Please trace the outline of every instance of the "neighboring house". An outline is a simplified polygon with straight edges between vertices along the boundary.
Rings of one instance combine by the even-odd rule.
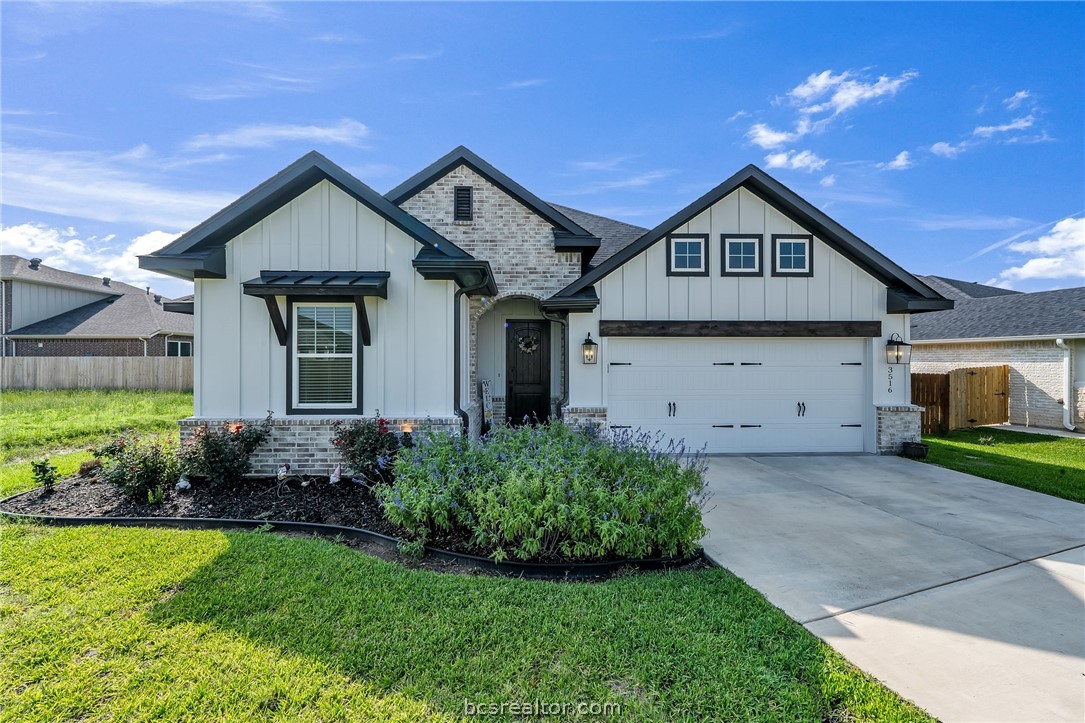
[[[423,422],[478,434],[484,423],[483,382],[487,383],[495,419],[550,418],[654,430],[710,452],[891,451],[920,432],[918,408],[910,406],[907,367],[886,365],[886,340],[893,334],[909,337],[909,313],[948,308],[951,303],[756,167],[747,167],[654,229],[648,230],[545,202],[462,146],[382,196],[316,152],[310,153],[166,247],[139,260],[142,267],[195,281],[195,416],[181,424],[185,430],[202,421],[261,417],[270,409],[277,418],[274,442],[257,462],[258,472],[272,470],[277,458],[316,471],[332,456],[330,425],[345,416],[380,414],[405,428]]]
[[[44,265],[39,258],[27,259],[13,255],[2,255],[0,259],[0,328],[3,332],[0,356],[190,356],[194,353],[192,315],[167,311],[162,306],[169,301],[150,291],[109,279],[65,271]]]
[[[943,295],[955,301],[955,309],[912,317],[912,371],[938,373],[965,367],[1008,365],[1010,374],[1009,418],[1012,424],[1053,428],[1085,426],[1085,287],[1034,293],[1022,293],[979,284],[932,276],[919,277]]]

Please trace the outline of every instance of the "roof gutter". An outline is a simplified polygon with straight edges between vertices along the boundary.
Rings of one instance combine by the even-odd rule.
[[[1072,350],[1070,346],[1066,344],[1063,338],[1057,338],[1055,341],[1056,346],[1063,350],[1064,381],[1063,408],[1063,424],[1066,429],[1070,431],[1076,431],[1076,427],[1072,422],[1072,394],[1073,390],[1072,379],[1073,374],[1072,357]]]
[[[975,343],[992,343],[1014,341],[1045,341],[1058,338],[1065,339],[1085,339],[1085,333],[1054,335],[1056,334],[1041,335],[1014,336],[992,337],[964,338],[926,339],[917,339],[913,336],[910,340],[911,345],[920,345]]]

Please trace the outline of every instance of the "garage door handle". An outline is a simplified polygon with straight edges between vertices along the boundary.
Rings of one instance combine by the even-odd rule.
[[[758,366],[762,365],[762,363],[756,362],[741,362],[742,367],[743,366]]]
[[[861,428],[863,424],[841,424],[840,426],[842,427],[855,428]]]
[[[631,363],[615,362],[610,362],[609,365],[612,366],[628,366],[632,365]]]
[[[736,364],[733,362],[716,362],[712,364],[715,366],[733,366]]]
[[[805,403],[800,403],[801,405],[801,416],[805,417],[806,411],[806,407]]]
[[[716,424],[718,425],[713,425],[713,428],[734,428],[735,425],[731,424]]]
[[[850,366],[860,366],[863,364],[860,362],[842,362],[841,365]]]
[[[741,423],[740,428],[759,428],[763,425],[757,424],[742,424]]]

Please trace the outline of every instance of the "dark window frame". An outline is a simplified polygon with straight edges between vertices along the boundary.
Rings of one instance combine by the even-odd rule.
[[[193,343],[191,339],[178,339],[174,340],[166,340],[166,356],[180,358],[193,356]],[[171,344],[176,344],[177,346],[178,353],[174,355],[169,354],[169,349]],[[181,345],[183,344],[188,345],[188,354],[181,354]]]
[[[771,238],[772,268],[772,276],[779,277],[812,277],[814,268],[814,240],[812,234],[773,234]],[[778,251],[780,242],[792,242],[795,241],[806,241],[806,270],[779,269],[778,265],[779,258]]]
[[[473,222],[473,186],[468,186],[460,185],[453,188],[453,220],[456,222]]]
[[[723,233],[720,235],[721,253],[721,277],[764,277],[764,234]],[[743,269],[728,271],[728,265],[729,255],[728,244],[730,240],[748,242],[753,240],[756,244],[757,269],[752,270]]]
[[[354,297],[346,296],[330,295],[317,298],[309,296],[286,296],[286,321],[288,342],[286,349],[286,415],[291,416],[353,416],[363,414],[363,351],[361,314],[357,310],[353,311],[355,322],[354,339],[356,364],[355,375],[356,407],[334,407],[328,408],[296,407],[296,391],[294,383],[294,368],[296,353],[296,342],[294,324],[294,306],[318,303],[326,303],[354,305]]]
[[[666,272],[667,276],[686,277],[705,277],[710,275],[710,264],[709,233],[676,233],[666,235]],[[674,256],[673,251],[673,244],[675,240],[682,241],[697,240],[701,241],[702,259],[702,269],[697,270],[673,269]]]

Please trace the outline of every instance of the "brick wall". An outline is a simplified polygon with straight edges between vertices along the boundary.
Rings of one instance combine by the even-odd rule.
[[[958,368],[1008,364],[1010,377],[1009,418],[1010,423],[1031,426],[1061,428],[1063,419],[1064,351],[1055,346],[1054,340],[990,343],[946,344],[917,344],[913,346],[911,372],[916,373],[942,373]]]
[[[877,449],[879,454],[886,455],[900,454],[902,443],[913,441],[919,441],[921,437],[921,419],[922,407],[911,405],[901,405],[897,406],[877,406]]]
[[[343,419],[329,418],[277,418],[272,420],[271,437],[251,456],[252,476],[273,476],[282,463],[289,462],[293,473],[304,475],[329,475],[339,461],[338,451],[331,442],[334,423]],[[414,432],[426,426],[458,433],[463,425],[458,417],[420,419],[416,418],[387,418],[390,427],[396,431],[407,424]],[[193,428],[206,423],[210,428],[219,428],[225,422],[238,420],[187,418],[179,422],[181,439],[190,438]],[[261,420],[243,420],[250,423],[257,423]]]
[[[14,347],[14,355],[22,357],[105,356],[144,356],[144,342],[139,339],[91,339],[68,338],[64,339],[24,339],[10,340],[9,353]],[[157,336],[147,339],[146,356],[165,356],[165,336]],[[191,337],[172,336],[171,338],[191,340]]]
[[[607,407],[575,407],[567,406],[562,411],[562,418],[565,423],[571,426],[594,425],[605,426],[607,423]]]
[[[466,166],[460,166],[401,204],[402,208],[475,257],[490,262],[500,292],[534,292],[540,298],[546,298],[580,277],[580,252],[555,252],[551,225]],[[453,221],[453,187],[465,185],[473,187],[473,219],[470,223]]]
[[[1082,432],[1082,427],[1085,427],[1085,386],[1079,386],[1074,389],[1075,394],[1074,417],[1074,423]]]

